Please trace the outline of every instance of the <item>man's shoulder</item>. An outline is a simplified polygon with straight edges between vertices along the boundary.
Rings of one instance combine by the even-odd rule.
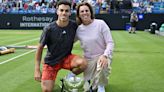
[[[76,23],[75,20],[70,19],[69,21],[72,23]]]
[[[77,25],[76,21],[74,20],[69,20],[70,24]]]
[[[45,26],[45,28],[52,28],[50,27],[55,26],[55,22],[56,21],[52,22]]]
[[[52,22],[48,25],[49,27],[56,26],[56,24],[54,20],[53,22]]]
[[[69,20],[69,25],[75,27],[73,28],[77,28],[78,27],[77,23],[73,20]]]
[[[46,32],[50,31],[52,29],[56,26],[55,23],[56,22],[52,22],[50,23],[43,28],[43,31]]]

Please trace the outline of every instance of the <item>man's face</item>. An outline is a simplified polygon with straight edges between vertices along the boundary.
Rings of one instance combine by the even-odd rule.
[[[65,22],[68,21],[69,17],[71,14],[70,10],[70,6],[68,5],[61,4],[61,6],[60,4],[57,10],[58,20]]]

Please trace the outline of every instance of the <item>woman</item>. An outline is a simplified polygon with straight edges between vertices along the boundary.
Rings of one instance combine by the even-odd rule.
[[[91,81],[92,89],[95,90],[98,88],[98,92],[105,92],[105,88],[104,88],[108,83],[108,79],[111,68],[110,67],[114,45],[110,31],[110,30],[107,24],[102,20],[98,19],[94,19],[94,15],[93,12],[92,7],[89,3],[83,2],[85,3],[80,3],[77,7],[77,21],[79,25],[79,26],[77,30],[76,37],[79,41],[80,39],[81,46],[84,52],[84,57],[87,59],[88,63],[87,69],[85,70],[84,74],[84,78],[87,82],[89,80]],[[89,90],[86,88],[85,86],[85,90]]]

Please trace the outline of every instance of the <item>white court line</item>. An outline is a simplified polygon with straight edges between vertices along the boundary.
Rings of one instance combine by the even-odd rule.
[[[28,42],[34,41],[39,39],[40,38],[35,38],[35,39],[24,41],[13,44],[10,45],[16,45]]]
[[[25,53],[19,55],[15,57],[14,57],[2,62],[0,62],[0,65],[6,63],[10,61],[18,58],[25,55],[30,53],[36,51],[36,49],[29,51]]]

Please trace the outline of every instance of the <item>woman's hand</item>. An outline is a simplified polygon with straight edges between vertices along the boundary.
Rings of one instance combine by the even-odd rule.
[[[108,66],[108,59],[105,55],[101,55],[98,60],[98,64],[103,68]]]

